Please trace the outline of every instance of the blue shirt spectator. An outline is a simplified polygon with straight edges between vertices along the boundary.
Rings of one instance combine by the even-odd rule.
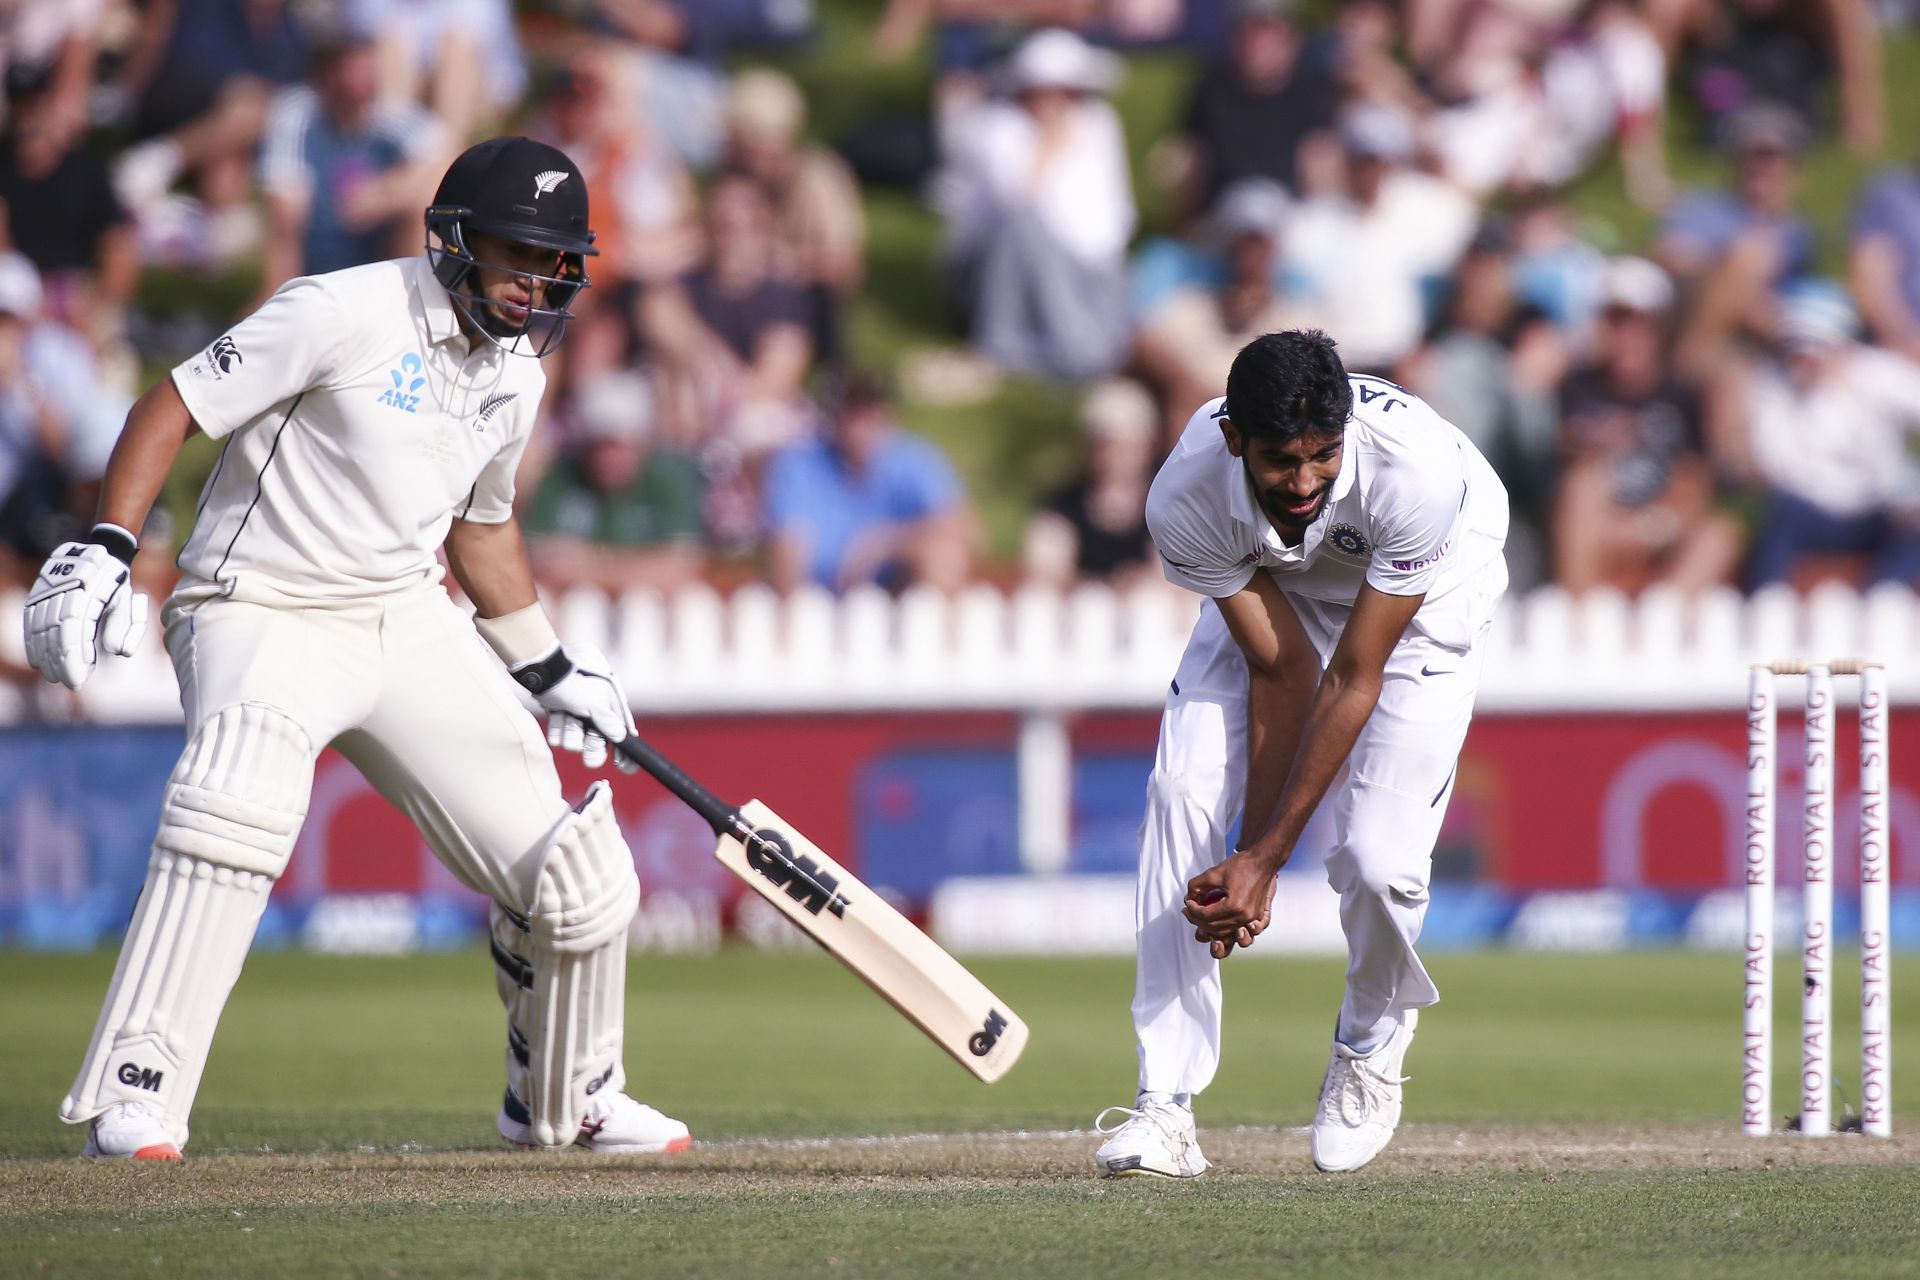
[[[1659,232],[1657,252],[1663,266],[1682,281],[1694,281],[1721,264],[1734,249],[1743,245],[1765,252],[1769,284],[1796,278],[1812,271],[1816,250],[1813,232],[1793,208],[1799,178],[1798,158],[1806,143],[1804,129],[1791,114],[1770,104],[1758,104],[1741,111],[1730,128],[1736,145],[1736,178],[1733,190],[1698,191],[1677,201]]]
[[[1661,229],[1660,238],[1664,245],[1683,240],[1690,255],[1697,254],[1696,261],[1711,263],[1724,255],[1741,235],[1751,230],[1770,230],[1778,236],[1782,247],[1779,279],[1793,278],[1810,272],[1817,252],[1813,232],[1806,222],[1794,214],[1769,214],[1755,209],[1731,191],[1701,191],[1678,199]]]
[[[1920,358],[1920,169],[1910,167],[1885,173],[1868,188],[1854,210],[1851,229],[1850,283],[1876,339],[1913,359]]]
[[[316,54],[311,86],[287,90],[275,100],[262,148],[261,177],[273,225],[263,272],[267,290],[297,275],[322,273],[418,251],[417,211],[429,199],[448,141],[444,127],[431,115],[412,103],[382,99],[375,48],[365,31],[353,28]]]
[[[869,581],[897,589],[919,580],[954,586],[964,577],[973,532],[963,490],[949,462],[933,444],[900,431],[878,389],[854,378],[822,438],[796,443],[776,454],[769,465],[764,492],[765,515],[773,540],[773,578],[783,590],[807,581],[840,591]]]

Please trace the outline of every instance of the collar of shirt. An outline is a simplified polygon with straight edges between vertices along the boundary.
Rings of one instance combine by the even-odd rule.
[[[428,258],[415,258],[414,278],[428,337],[433,345],[440,346],[458,340],[457,354],[467,354],[469,343],[451,295],[435,274]]]
[[[1229,512],[1233,519],[1256,530],[1263,545],[1271,555],[1286,563],[1299,563],[1311,556],[1325,536],[1333,507],[1351,492],[1356,482],[1356,469],[1353,460],[1353,434],[1350,427],[1344,434],[1339,467],[1325,503],[1297,546],[1289,546],[1274,527],[1254,494],[1253,485],[1242,460],[1228,455],[1238,481],[1230,486]]]

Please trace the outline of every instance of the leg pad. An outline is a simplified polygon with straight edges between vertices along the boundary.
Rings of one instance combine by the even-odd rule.
[[[197,728],[168,784],[146,882],[125,936],[117,967],[85,1061],[60,1113],[70,1124],[88,1121],[116,1102],[141,1102],[161,1113],[178,1143],[186,1140],[187,1120],[217,1022],[247,952],[272,886],[285,865],[305,813],[312,773],[312,751],[303,730],[280,712],[261,704],[242,704],[216,713]]]
[[[596,783],[579,809],[562,822],[544,856],[531,909],[523,916],[502,908],[494,912],[493,942],[500,989],[509,1009],[509,1084],[531,1111],[534,1141],[544,1146],[571,1144],[595,1094],[623,1088],[622,1050],[627,931],[639,903],[639,886],[630,854],[613,815],[610,790],[604,781]]]

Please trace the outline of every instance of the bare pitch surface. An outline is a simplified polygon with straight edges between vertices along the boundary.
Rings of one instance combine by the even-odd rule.
[[[1235,961],[1228,974],[1228,1059],[1201,1106],[1202,1145],[1218,1167],[1194,1183],[1093,1179],[1091,1115],[1131,1093],[1127,960],[981,961],[978,972],[1029,1018],[1035,1038],[1019,1069],[990,1089],[969,1079],[828,958],[810,952],[634,959],[627,1058],[635,1092],[690,1121],[701,1144],[683,1156],[605,1161],[499,1150],[491,1134],[503,1046],[484,953],[348,960],[266,953],[250,962],[217,1045],[184,1166],[134,1167],[76,1161],[79,1134],[52,1118],[89,1029],[112,958],[0,955],[0,1274],[553,1275],[1123,1275],[1203,1269],[1227,1275],[1867,1275],[1914,1274],[1920,1266],[1920,1036],[1920,967],[1904,956],[1895,975],[1897,1138],[1750,1139],[1737,1135],[1738,963],[1732,956],[1687,954],[1434,956],[1446,1002],[1424,1022],[1409,1065],[1408,1126],[1375,1168],[1340,1178],[1312,1173],[1304,1138],[1341,977],[1336,961]]]
[[[418,1204],[558,1195],[609,1198],[658,1194],[717,1195],[762,1191],[1092,1181],[1090,1154],[1099,1137],[1090,1131],[883,1135],[707,1142],[679,1155],[610,1158],[504,1150],[200,1156],[176,1165],[45,1160],[0,1162],[0,1216],[67,1211],[319,1207],[367,1202]],[[1409,1123],[1363,1177],[1321,1175],[1311,1169],[1305,1129],[1202,1129],[1203,1144],[1214,1163],[1207,1183],[1270,1180],[1335,1187],[1405,1177],[1614,1172],[1761,1172],[1856,1168],[1920,1177],[1920,1138],[1750,1139],[1729,1128],[1649,1132],[1638,1127],[1460,1127]]]
[[[1246,1128],[1202,1133],[1219,1167],[1192,1183],[1091,1178],[1091,1133],[919,1135],[719,1142],[673,1157],[596,1160],[577,1154],[463,1152],[216,1156],[165,1167],[34,1160],[0,1163],[0,1230],[12,1241],[0,1271],[24,1274],[534,1275],[1100,1275],[1199,1269],[1230,1275],[1429,1276],[1650,1274],[1654,1275],[1913,1275],[1920,1237],[1910,1206],[1920,1194],[1920,1143],[1861,1139],[1752,1141],[1728,1129],[1410,1126],[1376,1166],[1356,1176],[1310,1173],[1303,1132]]]

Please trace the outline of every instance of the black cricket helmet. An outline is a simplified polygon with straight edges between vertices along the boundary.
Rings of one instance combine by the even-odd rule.
[[[589,285],[584,258],[597,255],[588,221],[588,193],[578,167],[560,150],[529,138],[510,136],[492,138],[468,148],[449,167],[425,216],[428,256],[435,274],[463,314],[504,349],[525,354],[518,344],[525,337],[534,356],[543,356],[560,343],[575,294]],[[469,240],[475,231],[558,252],[561,260],[553,275],[531,273],[475,258]],[[474,272],[482,267],[544,283],[544,297],[522,317],[509,318],[480,294]]]

